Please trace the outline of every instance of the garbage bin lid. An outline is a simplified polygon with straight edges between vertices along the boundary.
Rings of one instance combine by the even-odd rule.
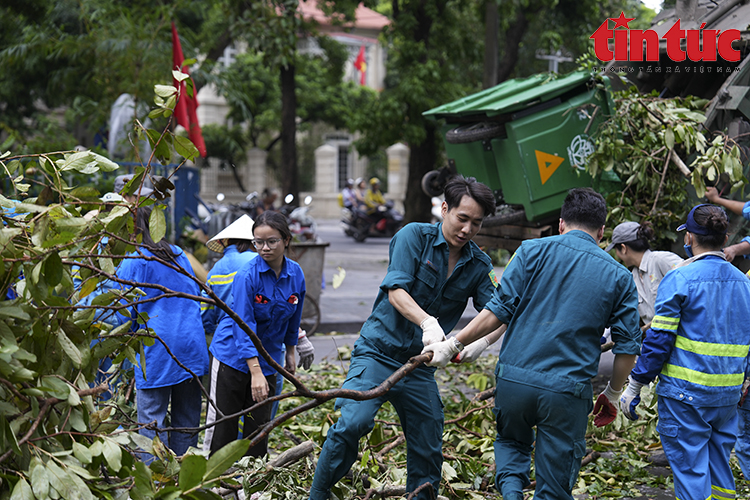
[[[549,73],[536,74],[526,78],[508,80],[498,85],[427,111],[423,115],[438,118],[448,118],[462,116],[483,114],[489,117],[521,110],[531,104],[538,104],[555,98],[591,80],[593,75],[588,72],[575,72],[562,77]]]

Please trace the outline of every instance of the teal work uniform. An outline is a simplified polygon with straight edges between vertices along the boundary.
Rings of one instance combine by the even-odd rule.
[[[585,433],[589,414],[593,405],[593,392],[590,379],[597,374],[600,355],[600,336],[605,327],[611,327],[614,354],[639,354],[640,338],[637,293],[630,272],[599,247],[591,235],[579,230],[572,230],[563,235],[525,241],[510,260],[502,276],[501,282],[487,308],[502,322],[508,324],[495,373],[497,381],[495,404],[497,435],[495,444],[496,484],[506,500],[522,499],[522,488],[528,485],[532,445],[535,441],[536,498],[541,500],[570,498],[585,450]]]
[[[630,376],[638,382],[649,383],[658,375],[660,380],[657,387],[659,420],[657,428],[674,476],[676,498],[682,500],[716,498],[728,499],[735,497],[735,485],[729,458],[737,434],[737,407],[748,361],[750,338],[750,282],[739,270],[718,255],[700,255],[693,262],[669,272],[659,286],[653,321],[644,341],[643,352]]]
[[[411,223],[400,230],[390,243],[388,271],[382,283],[371,314],[363,326],[355,345],[344,389],[368,390],[377,386],[413,356],[418,355],[423,349],[421,328],[401,315],[389,302],[388,291],[399,288],[405,290],[425,312],[436,317],[446,333],[454,328],[471,297],[478,311],[490,300],[496,284],[490,258],[472,242],[466,243],[452,273],[448,276],[449,249],[442,232],[442,225]],[[441,475],[443,414],[442,404],[434,377],[435,368],[421,365],[394,386],[386,395],[367,401],[338,399],[335,406],[341,410],[341,417],[329,431],[319,458],[310,495],[311,500],[329,499],[331,487],[347,473],[357,456],[359,439],[372,430],[376,413],[385,401],[390,401],[398,413],[407,443],[407,492],[429,481],[437,492]],[[421,490],[417,499],[433,498],[428,490]]]

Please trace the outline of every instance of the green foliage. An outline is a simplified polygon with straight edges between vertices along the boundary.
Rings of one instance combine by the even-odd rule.
[[[129,93],[138,101],[150,100],[154,83],[166,78],[171,65],[171,42],[168,21],[174,18],[175,6],[149,2],[117,2],[109,0],[7,2],[0,6],[0,106],[0,130],[18,138],[16,150],[18,154],[71,149],[81,143],[105,126],[108,120],[111,106],[121,93]],[[63,106],[67,107],[67,112],[49,112]]]
[[[666,247],[677,238],[674,229],[697,199],[704,197],[706,185],[716,185],[720,180],[731,183],[733,192],[746,184],[738,146],[720,132],[713,136],[702,127],[705,116],[703,111],[709,101],[693,97],[665,99],[641,95],[634,89],[614,95],[615,109],[610,119],[600,127],[595,136],[596,150],[589,158],[586,168],[596,182],[613,172],[621,181],[621,190],[607,194],[609,212],[607,226],[611,228],[624,221],[650,221],[660,242],[658,246]],[[690,166],[682,169],[677,165],[681,162]]]
[[[233,443],[209,458],[192,454],[180,461],[158,441],[139,435],[128,387],[133,372],[118,373],[124,359],[136,363],[136,353],[158,340],[149,328],[131,329],[131,321],[115,327],[106,315],[126,313],[144,292],[127,285],[92,297],[105,279],[118,280],[113,275],[124,254],[134,251],[141,238],[134,234],[133,214],[138,207],[123,203],[106,212],[90,211],[98,192],[69,184],[73,172],[90,177],[119,168],[110,159],[91,151],[20,155],[0,150],[0,168],[11,181],[12,197],[0,196],[3,224],[0,230],[0,249],[3,259],[0,276],[0,346],[0,463],[3,469],[0,498],[62,498],[66,499],[123,498],[221,498],[208,490],[223,479],[222,475],[248,448],[247,440]],[[192,143],[167,131],[143,130],[160,156],[193,158],[198,153]],[[162,205],[156,205],[148,222],[154,242],[163,239],[166,227]],[[39,196],[30,196],[23,161],[33,160],[41,190]],[[172,112],[174,87],[159,86],[156,91],[160,112]],[[94,383],[101,358],[109,356],[114,366],[106,375],[110,385]],[[137,167],[134,179],[125,186],[125,192],[134,192],[149,173],[148,167]],[[142,452],[155,454],[160,460],[147,467],[138,458]],[[160,192],[173,185],[166,179],[153,181]],[[106,402],[97,396],[107,389],[114,395]],[[142,198],[141,206],[152,205],[155,200]],[[7,140],[2,150],[13,144]],[[102,246],[104,236],[110,241]]]

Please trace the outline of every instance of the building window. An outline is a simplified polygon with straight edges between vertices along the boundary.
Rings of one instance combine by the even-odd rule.
[[[349,151],[349,145],[340,145],[338,148],[338,190],[342,189],[346,186],[346,182],[349,176],[349,160],[350,156]]]

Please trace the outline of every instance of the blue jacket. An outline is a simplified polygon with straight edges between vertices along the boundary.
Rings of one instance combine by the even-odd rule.
[[[643,352],[632,373],[634,380],[648,384],[658,375],[660,379],[656,392],[660,396],[676,399],[690,405],[711,407],[732,405],[738,402],[748,360],[748,347],[750,343],[750,280],[731,264],[717,256],[710,255],[668,272],[659,286],[656,304],[656,314],[644,342]]]
[[[381,285],[370,316],[362,327],[360,339],[395,360],[403,362],[420,353],[423,348],[421,327],[404,318],[391,304],[388,297],[388,290],[399,288],[405,290],[425,312],[437,318],[445,333],[452,331],[466,307],[469,298],[473,298],[474,306],[478,311],[491,299],[496,281],[490,258],[472,241],[463,246],[461,257],[448,278],[448,246],[442,232],[442,224],[411,223],[405,226],[393,238],[390,242],[388,271]]]
[[[282,345],[293,346],[297,344],[298,332],[306,290],[304,275],[299,265],[286,257],[278,280],[275,273],[262,258],[254,258],[238,270],[233,282],[232,291],[234,310],[259,337],[265,349],[274,360],[281,364],[282,358]],[[277,373],[258,353],[256,348],[249,336],[229,317],[225,316],[218,326],[211,344],[210,350],[214,357],[223,363],[244,373],[248,372],[247,359],[257,357],[265,376]]]
[[[131,310],[132,327],[134,331],[141,327],[136,323],[137,313],[146,313],[148,317],[147,325],[165,342],[175,357],[198,376],[206,375],[208,368],[208,350],[200,318],[200,304],[188,298],[168,297],[154,301],[136,305]],[[135,370],[136,389],[146,389],[164,387],[177,384],[193,376],[180,367],[167,352],[161,342],[156,341],[152,345],[144,347],[146,371],[146,378],[142,374],[140,354],[137,356],[138,364]],[[201,294],[197,282],[160,263],[136,258],[123,260],[117,271],[117,276],[122,279],[145,283],[160,284],[172,290],[197,295]],[[193,274],[191,265],[184,253],[177,246],[172,246],[173,252],[177,253],[176,263],[189,273]],[[164,293],[158,289],[143,287],[146,296],[141,299],[157,297]],[[146,256],[154,256],[151,252],[144,248],[141,252]]]
[[[640,338],[637,292],[630,272],[599,247],[593,238],[583,231],[573,230],[563,235],[524,241],[506,266],[500,284],[487,308],[508,326],[499,356],[498,375],[504,379],[557,392],[569,392],[583,397],[592,395],[590,379],[597,374],[601,351],[600,339],[605,327],[611,327],[614,354],[639,354]]]
[[[223,257],[214,265],[208,275],[206,285],[225,303],[231,308],[233,307],[232,288],[235,275],[242,266],[256,257],[258,253],[248,250],[242,253],[238,252],[236,245],[231,245],[225,248]],[[201,316],[205,333],[210,335],[215,333],[217,327],[227,315],[224,311],[211,304],[203,302],[201,306]],[[230,319],[224,327],[231,329],[233,323]],[[207,293],[201,292],[202,297],[207,297]]]

